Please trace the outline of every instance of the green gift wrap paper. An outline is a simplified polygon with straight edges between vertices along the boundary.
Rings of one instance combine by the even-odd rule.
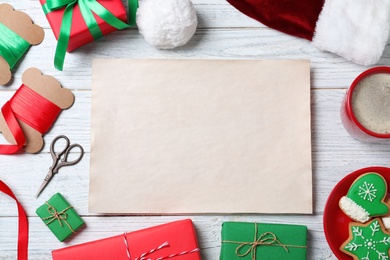
[[[68,238],[74,233],[82,226],[85,224],[85,223],[78,214],[73,208],[60,193],[56,193],[46,202],[36,210],[36,214],[38,215],[54,234],[58,239],[59,241],[63,241]]]
[[[306,260],[307,242],[307,227],[299,225],[275,224],[256,223],[234,222],[224,222],[222,225],[222,242],[220,260],[260,260],[264,259],[269,260],[292,259]]]

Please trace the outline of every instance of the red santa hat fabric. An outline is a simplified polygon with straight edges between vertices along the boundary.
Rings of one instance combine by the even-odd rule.
[[[311,40],[313,45],[319,49],[335,53],[355,63],[367,66],[377,63],[382,55],[388,40],[390,31],[390,0],[377,0],[373,1],[369,0],[226,0],[232,5],[243,13],[269,27],[291,35]]]

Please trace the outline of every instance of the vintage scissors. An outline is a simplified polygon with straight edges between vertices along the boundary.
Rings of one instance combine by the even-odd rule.
[[[81,145],[77,144],[70,144],[69,138],[64,135],[60,135],[55,137],[50,146],[50,151],[53,161],[52,165],[49,169],[49,171],[45,178],[36,195],[37,198],[42,191],[61,167],[74,165],[78,163],[82,158],[84,154],[84,151]],[[72,161],[68,161],[68,157],[73,148],[78,148],[80,151],[78,158]],[[61,139],[65,140],[65,146],[61,152],[56,152],[55,149],[56,143]]]

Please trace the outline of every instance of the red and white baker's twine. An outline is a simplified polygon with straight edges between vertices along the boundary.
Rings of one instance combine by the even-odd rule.
[[[149,251],[142,254],[134,260],[160,260],[172,258],[179,256],[196,252],[197,252],[201,249],[197,248],[193,249],[194,250],[185,251],[178,253],[173,254],[166,256],[156,258],[152,259],[153,258],[148,258],[147,255],[151,254],[165,247],[167,247],[169,246],[169,242],[167,241],[157,247],[152,249]],[[130,250],[129,247],[127,239],[127,232],[125,232],[123,236],[124,237],[124,241],[126,248],[127,256],[129,260],[131,260]]]

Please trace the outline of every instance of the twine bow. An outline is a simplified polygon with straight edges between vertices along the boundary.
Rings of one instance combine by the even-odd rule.
[[[63,227],[63,221],[73,233],[76,233],[67,221],[67,219],[68,215],[67,215],[66,211],[74,207],[70,206],[69,206],[63,210],[59,212],[58,212],[56,208],[52,206],[47,202],[44,203],[49,207],[47,209],[50,215],[49,217],[43,218],[41,219],[44,220],[49,220],[44,224],[48,225],[56,220],[58,220],[60,226]]]
[[[306,248],[306,246],[284,244],[280,242],[275,234],[271,232],[265,232],[258,237],[258,234],[257,223],[253,223],[255,224],[254,242],[249,242],[227,241],[221,241],[224,243],[229,243],[238,244],[237,249],[236,247],[235,254],[239,257],[244,257],[250,254],[251,254],[251,258],[252,260],[256,260],[257,248],[259,246],[274,246],[283,247],[286,252],[289,252],[288,247],[301,248]],[[241,252],[245,246],[246,248],[246,246],[250,246],[249,247],[245,252],[241,253]]]
[[[256,240],[253,242],[243,242],[237,247],[235,252],[237,256],[242,257],[246,256],[250,253],[253,260],[257,259],[256,258],[256,254],[257,246],[264,245],[277,245],[282,247],[288,252],[287,246],[283,244],[279,241],[274,233],[270,232],[265,232]],[[243,252],[245,253],[240,253],[240,252],[246,245],[250,245],[250,246],[247,251]]]
[[[58,70],[62,70],[69,41],[72,24],[73,11],[76,3],[79,7],[83,18],[91,34],[95,40],[102,37],[103,35],[97,22],[94,16],[95,13],[98,16],[108,24],[119,30],[124,29],[129,27],[129,25],[119,19],[102,5],[95,0],[47,0],[46,4],[43,7],[45,14],[58,9],[65,8],[61,24],[55,56],[54,65]]]

